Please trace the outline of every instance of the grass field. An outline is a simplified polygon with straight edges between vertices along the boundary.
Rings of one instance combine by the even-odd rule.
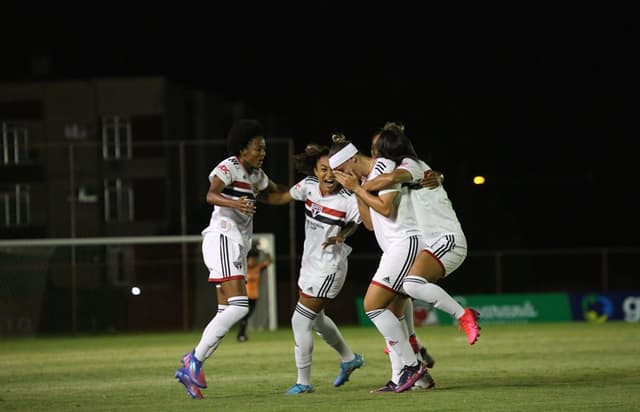
[[[436,381],[436,388],[429,391],[374,395],[368,391],[384,384],[390,378],[389,362],[383,351],[383,341],[374,328],[343,327],[343,334],[354,350],[365,356],[365,366],[353,374],[350,381],[338,389],[332,386],[339,364],[337,356],[321,339],[316,337],[312,378],[316,393],[285,397],[283,393],[296,379],[292,334],[288,328],[273,332],[252,332],[247,343],[238,344],[231,333],[205,365],[209,388],[203,391],[205,400],[192,400],[173,376],[182,354],[191,349],[199,338],[200,332],[80,337],[24,338],[3,338],[0,342],[0,410],[5,411],[288,411],[510,411],[640,411],[640,324],[616,323],[599,324],[580,323],[513,325],[484,325],[479,342],[471,348],[453,326],[433,326],[418,328],[418,334],[437,360],[432,375]]]

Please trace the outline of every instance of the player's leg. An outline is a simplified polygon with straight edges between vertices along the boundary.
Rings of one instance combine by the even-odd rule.
[[[313,387],[311,384],[311,370],[313,347],[313,324],[318,314],[324,307],[326,300],[312,297],[305,297],[301,292],[291,319],[292,328],[295,343],[294,354],[296,366],[298,371],[296,383],[287,390],[286,394],[290,395],[313,392]]]
[[[435,283],[447,274],[446,258],[455,258],[459,260],[453,252],[455,244],[453,235],[445,235],[437,242],[420,252],[403,283],[403,289],[412,297],[430,303],[435,307],[448,313],[458,319],[460,326],[466,333],[469,344],[475,344],[479,335],[480,328],[477,322],[478,314],[475,310],[463,307],[441,287]]]

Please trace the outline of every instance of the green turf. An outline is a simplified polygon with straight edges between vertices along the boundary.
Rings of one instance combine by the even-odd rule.
[[[316,393],[285,397],[283,393],[296,379],[291,330],[285,329],[274,332],[251,332],[248,343],[235,343],[233,332],[204,367],[211,388],[203,391],[205,400],[192,400],[173,378],[181,356],[198,341],[200,333],[148,334],[68,338],[3,338],[0,342],[0,411],[81,411],[88,410],[123,411],[289,411],[308,412],[321,410],[382,412],[387,411],[640,411],[640,324],[614,322],[602,324],[575,323],[516,325],[485,325],[478,343],[471,347],[453,326],[420,327],[418,333],[436,359],[432,374],[437,383],[435,390],[373,396],[369,391],[384,384],[389,378],[389,362],[383,351],[383,341],[374,328],[343,327],[343,334],[354,350],[365,355],[365,367],[355,372],[343,387],[335,388],[331,385],[338,371],[338,356],[316,336],[312,377]]]

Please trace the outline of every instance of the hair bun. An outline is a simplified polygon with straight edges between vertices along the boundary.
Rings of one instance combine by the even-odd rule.
[[[401,132],[399,133],[404,133],[404,125],[400,123],[392,122],[386,122],[382,130],[393,130]]]
[[[342,143],[346,141],[347,141],[346,137],[344,134],[340,133],[335,133],[337,134],[333,134],[331,138],[332,138],[333,143]]]

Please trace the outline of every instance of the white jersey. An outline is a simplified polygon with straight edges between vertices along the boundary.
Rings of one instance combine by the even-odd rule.
[[[430,244],[444,234],[449,233],[456,234],[456,243],[460,246],[467,246],[461,226],[447,193],[443,186],[441,185],[434,189],[424,188],[420,185],[420,181],[431,168],[422,160],[417,161],[411,158],[404,158],[398,168],[406,170],[410,172],[413,178],[408,185],[410,195],[414,209],[417,222],[427,244]]]
[[[396,199],[396,214],[389,217],[385,217],[370,207],[371,218],[375,236],[379,245],[383,252],[387,251],[397,242],[408,238],[414,235],[422,235],[417,226],[417,223],[407,188],[396,184],[379,191],[379,195],[392,192],[400,192]],[[366,180],[371,180],[382,174],[392,172],[395,168],[395,162],[385,158],[377,158],[373,167]]]
[[[256,194],[268,187],[269,180],[263,169],[255,169],[250,172],[244,168],[235,155],[222,161],[209,174],[210,183],[216,175],[226,185],[221,194],[226,198],[237,199],[243,196],[255,201]],[[243,245],[250,250],[253,232],[253,216],[245,214],[236,209],[214,205],[209,226],[203,230],[202,234],[209,232],[218,232]]]
[[[321,194],[317,177],[308,176],[289,189],[292,199],[305,202],[305,236],[301,266],[307,270],[312,270],[320,274],[336,270],[334,269],[345,262],[352,249],[349,245],[343,243],[331,245],[323,248],[323,244],[327,238],[337,235],[344,226],[350,222],[360,223],[360,216],[355,195],[343,188],[338,192],[324,196]]]

